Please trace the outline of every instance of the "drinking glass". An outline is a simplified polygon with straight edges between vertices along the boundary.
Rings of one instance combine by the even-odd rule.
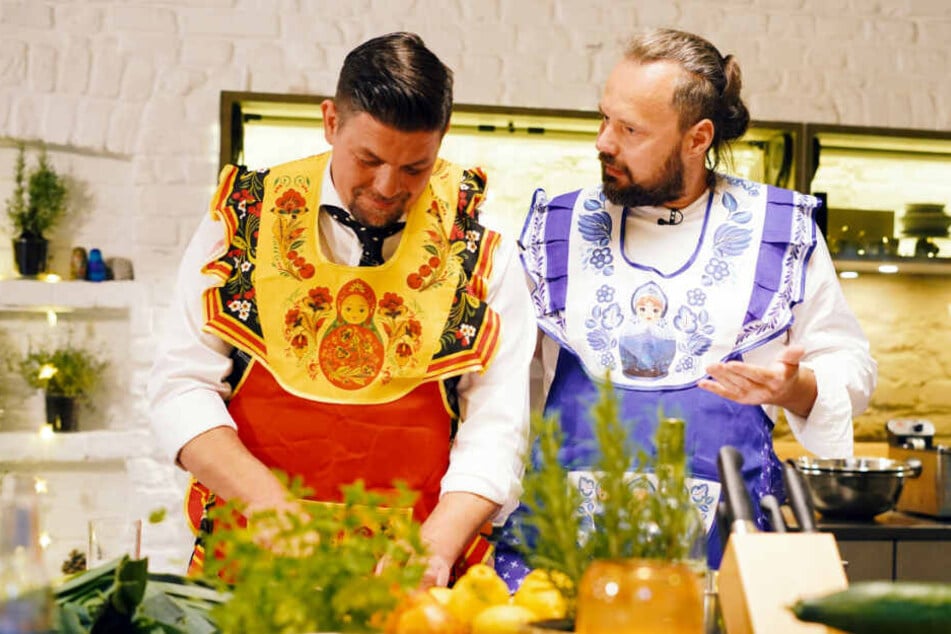
[[[127,554],[132,559],[140,559],[141,535],[142,523],[140,519],[131,520],[120,517],[99,517],[88,520],[88,539],[87,568],[92,568]]]

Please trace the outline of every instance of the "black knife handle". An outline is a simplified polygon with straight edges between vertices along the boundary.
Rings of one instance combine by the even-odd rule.
[[[753,522],[755,517],[751,499],[745,485],[742,475],[743,457],[736,448],[726,445],[719,450],[717,461],[720,478],[723,485],[728,508],[733,521],[744,521]]]
[[[818,530],[815,520],[815,510],[808,487],[797,467],[794,460],[788,459],[783,464],[783,475],[789,503],[801,531],[806,532],[814,532]]]
[[[728,504],[724,501],[720,501],[717,506],[716,517],[716,523],[720,542],[721,550],[725,551],[733,523],[733,519],[730,515]]]
[[[765,513],[769,519],[770,524],[773,532],[782,533],[786,532],[786,526],[779,501],[775,496],[767,494],[761,497],[759,502],[761,508]]]

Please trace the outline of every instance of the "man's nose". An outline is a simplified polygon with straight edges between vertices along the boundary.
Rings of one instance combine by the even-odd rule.
[[[617,150],[617,146],[615,137],[610,127],[606,125],[602,125],[598,133],[596,141],[596,148],[599,153],[604,153],[615,157]]]
[[[379,195],[388,198],[394,197],[399,191],[400,184],[398,170],[388,166],[384,165],[378,168],[374,180],[374,187]]]

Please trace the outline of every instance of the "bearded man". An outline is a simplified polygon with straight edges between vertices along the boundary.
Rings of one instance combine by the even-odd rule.
[[[596,144],[602,166],[602,184],[548,199],[544,191],[536,192],[521,238],[523,263],[534,286],[533,303],[541,330],[546,413],[558,413],[566,440],[565,463],[583,475],[593,461],[589,408],[596,395],[596,383],[608,376],[617,390],[631,439],[650,450],[660,412],[685,419],[691,475],[690,493],[705,521],[709,565],[718,568],[722,549],[713,516],[720,496],[716,456],[723,445],[734,445],[744,456],[743,476],[755,500],[769,493],[783,500],[780,462],[773,451],[772,428],[782,412],[801,445],[822,457],[849,456],[853,449],[852,418],[867,406],[878,371],[860,327],[845,301],[828,250],[813,218],[817,198],[716,172],[721,156],[748,128],[749,113],[740,96],[741,78],[738,62],[695,34],[660,29],[633,40],[607,79],[600,102],[602,120]],[[512,571],[518,565],[505,563],[511,553],[499,552],[499,565]],[[508,572],[514,586],[519,575]]]

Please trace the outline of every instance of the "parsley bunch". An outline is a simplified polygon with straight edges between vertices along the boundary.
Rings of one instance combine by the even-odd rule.
[[[359,482],[342,488],[344,503],[333,505],[305,504],[305,513],[276,515],[272,512],[253,514],[248,521],[251,527],[267,526],[273,532],[269,537],[270,548],[263,548],[254,531],[241,527],[234,521],[242,506],[233,501],[212,510],[210,516],[217,524],[206,545],[205,573],[208,580],[230,591],[231,599],[213,610],[212,617],[223,633],[262,634],[296,633],[320,631],[367,632],[381,628],[387,614],[395,607],[401,596],[417,587],[424,573],[423,548],[418,525],[407,511],[417,495],[400,484],[393,498],[369,491]],[[288,486],[295,499],[305,499],[309,493],[297,480]],[[379,561],[387,564],[377,571]]]

